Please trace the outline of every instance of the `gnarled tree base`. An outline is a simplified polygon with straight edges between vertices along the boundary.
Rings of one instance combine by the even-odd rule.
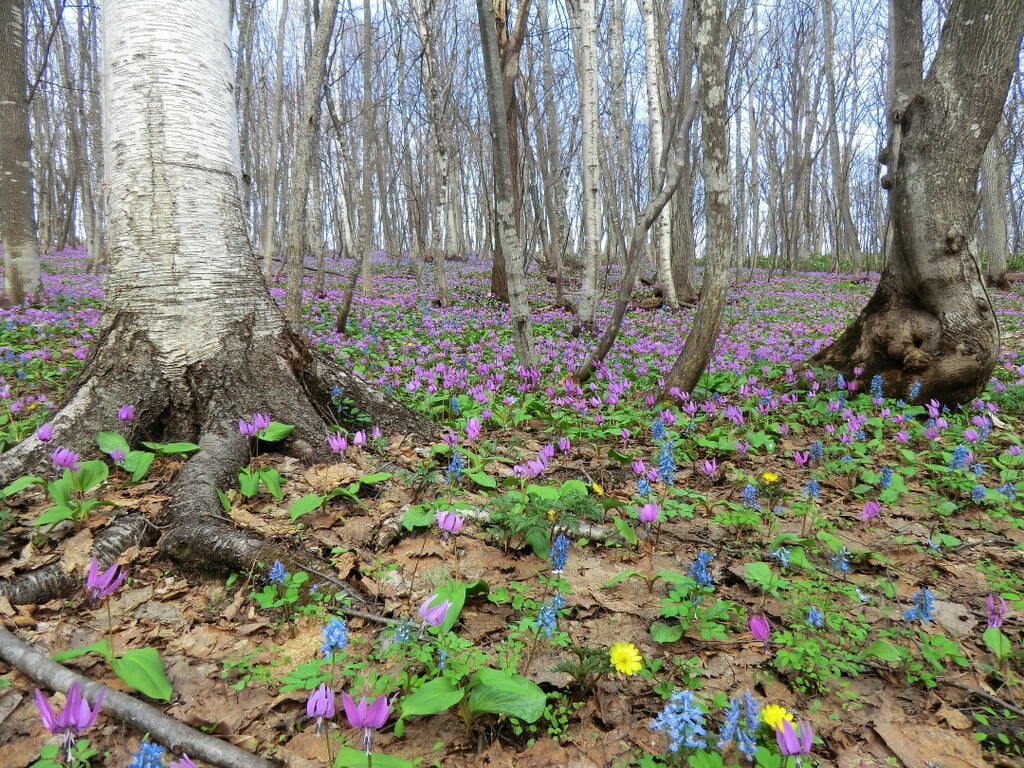
[[[124,516],[97,534],[94,554],[105,567],[130,545],[154,539],[162,551],[179,562],[221,569],[245,569],[286,555],[261,537],[236,527],[223,514],[217,492],[234,486],[238,470],[249,462],[248,445],[238,430],[238,419],[249,419],[253,413],[266,413],[279,422],[295,425],[294,431],[276,450],[311,463],[329,458],[325,439],[329,425],[339,422],[331,407],[331,391],[336,388],[386,434],[410,434],[426,440],[437,435],[436,427],[423,417],[377,391],[289,333],[256,339],[246,330],[249,324],[241,321],[216,354],[201,363],[170,370],[156,366],[157,351],[144,330],[131,315],[120,315],[109,322],[70,399],[53,419],[54,437],[48,444],[31,437],[0,458],[0,485],[24,474],[53,475],[49,457],[56,444],[88,457],[98,455],[94,436],[102,430],[119,431],[129,443],[186,441],[197,443],[202,448],[185,462],[165,491],[171,498],[152,527],[137,511]],[[16,603],[42,602],[69,594],[82,585],[81,575],[66,574],[54,565],[0,584],[0,592]],[[120,423],[115,416],[123,403],[135,405],[135,420]],[[338,425],[364,429],[365,424]]]

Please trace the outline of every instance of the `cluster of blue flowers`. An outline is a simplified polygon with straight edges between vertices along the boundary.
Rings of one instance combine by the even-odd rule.
[[[816,628],[822,628],[824,625],[824,614],[815,606],[811,606],[808,610],[807,619],[807,623]]]
[[[819,440],[810,445],[809,450],[809,461],[817,463],[823,461],[824,457],[824,446]]]
[[[643,496],[650,494],[651,490],[650,482],[648,480],[646,476],[641,476],[637,482],[637,491],[638,495]]]
[[[747,483],[740,492],[740,498],[744,507],[756,510],[761,510],[760,504],[757,502],[758,494],[758,490],[753,484]]]
[[[998,488],[999,492],[1003,494],[1009,500],[1014,500],[1016,497],[1016,493],[1015,484],[1007,482]]]
[[[871,378],[870,385],[870,394],[873,399],[881,400],[883,397],[883,380],[881,375],[876,374]]]
[[[830,563],[832,568],[842,573],[848,573],[850,570],[850,565],[848,557],[850,553],[848,551],[844,546],[831,558]]]
[[[460,482],[462,478],[465,465],[464,460],[459,452],[453,451],[446,473],[446,484],[451,484]]]
[[[713,585],[713,579],[708,567],[714,555],[704,551],[700,551],[688,570],[688,574],[698,585],[706,587]]]
[[[705,740],[706,730],[703,723],[704,713],[698,704],[692,691],[685,690],[672,693],[664,709],[650,725],[650,729],[665,732],[669,739],[669,750],[674,753],[683,747],[690,748],[702,748],[706,746]]]
[[[778,561],[783,568],[788,567],[791,556],[791,549],[784,547],[780,547],[769,551],[769,556]]]
[[[887,465],[882,467],[880,476],[879,484],[882,489],[887,489],[891,486],[893,475],[893,470]]]
[[[913,621],[918,620],[926,623],[932,621],[932,617],[934,597],[928,588],[924,588],[914,593],[914,606],[902,614],[904,619],[908,621]]]
[[[139,749],[134,753],[133,758],[128,768],[163,768],[163,757],[165,753],[165,749],[160,745],[145,738],[140,745]]]
[[[731,740],[735,739],[737,749],[745,756],[748,761],[753,761],[756,750],[756,734],[759,724],[758,715],[761,707],[747,691],[742,698],[731,699],[727,709],[717,745],[718,749],[723,750]]]
[[[658,458],[658,466],[659,478],[667,485],[672,486],[676,467],[676,463],[673,455],[674,445],[672,439],[665,439],[661,445]]]
[[[458,400],[455,396],[451,396],[449,403],[449,407],[451,411],[454,416],[459,416],[461,412],[461,408],[460,404]]]
[[[821,490],[819,480],[812,478],[805,483],[804,488],[805,493],[812,498],[819,498]]]
[[[967,447],[963,444],[958,444],[953,450],[951,458],[948,466],[950,470],[964,469],[967,465],[967,460],[969,453]]]
[[[552,572],[556,574],[561,573],[565,566],[567,559],[570,542],[568,538],[565,534],[560,532],[555,538],[552,544],[548,554],[551,564]]]
[[[268,571],[268,580],[273,584],[284,584],[287,573],[283,564],[279,560],[275,560]]]
[[[651,425],[650,428],[651,435],[653,440],[658,441],[664,439],[666,432],[666,424],[660,419],[656,419]]]
[[[547,637],[551,637],[554,633],[557,624],[558,612],[565,604],[565,597],[557,592],[551,599],[545,602],[539,610],[536,625]]]
[[[348,636],[346,622],[342,619],[333,617],[323,630],[323,639],[320,651],[324,656],[329,656],[335,652],[346,648],[348,644]]]

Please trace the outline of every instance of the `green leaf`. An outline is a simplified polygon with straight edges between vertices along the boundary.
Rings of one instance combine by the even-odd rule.
[[[631,523],[624,518],[617,516],[613,518],[613,524],[620,536],[628,543],[635,546],[638,542],[638,537]]]
[[[653,640],[658,643],[671,643],[679,640],[682,636],[684,631],[681,624],[670,625],[663,622],[652,622],[650,633]]]
[[[903,655],[900,651],[900,647],[894,645],[885,640],[880,639],[873,642],[857,656],[861,659],[875,658],[892,663],[898,663],[902,661]]]
[[[1000,660],[1006,659],[1010,655],[1011,649],[1011,643],[1008,637],[1001,632],[999,628],[995,627],[988,627],[983,633],[982,637],[989,650]]]
[[[40,514],[35,520],[33,524],[37,526],[48,525],[53,525],[67,519],[71,519],[74,515],[74,511],[69,507],[65,505],[57,505]]]
[[[173,689],[166,677],[159,654],[153,647],[143,647],[126,651],[122,657],[109,659],[115,673],[129,687],[153,699],[170,702],[173,693]]]
[[[45,487],[46,483],[43,478],[31,476],[21,476],[0,490],[0,497],[5,498],[22,490],[33,484],[37,484]]]
[[[155,457],[155,454],[147,451],[130,451],[122,462],[121,465],[124,470],[131,473],[133,482],[139,482],[145,475],[148,471]]]
[[[389,479],[393,476],[392,473],[386,472],[377,472],[360,477],[357,482],[361,485],[369,485],[378,483]]]
[[[303,515],[321,507],[324,501],[324,497],[318,494],[308,494],[301,497],[292,503],[289,509],[289,516],[293,522]]]
[[[472,714],[487,713],[508,715],[527,723],[532,723],[538,720],[543,713],[546,703],[546,695],[540,687],[531,681],[519,675],[484,667],[476,672],[470,682],[469,708]]]
[[[547,560],[551,545],[549,532],[545,530],[540,530],[534,529],[527,533],[524,537],[525,542],[529,545],[534,553],[543,560]]]
[[[272,467],[262,467],[259,472],[259,478],[270,494],[279,500],[283,498],[283,493],[281,487],[282,479],[278,470]]]
[[[609,588],[621,582],[633,577],[637,577],[644,578],[640,572],[631,569],[617,575],[600,586],[603,589]]]
[[[550,486],[543,486],[535,484],[530,484],[525,488],[525,492],[529,495],[535,496],[539,499],[546,501],[557,501],[560,495],[558,489]]]
[[[52,656],[54,662],[61,663],[78,658],[87,654],[94,652],[109,660],[111,655],[105,638],[90,645],[79,648],[71,649],[58,653]]]
[[[439,598],[434,604],[447,600],[452,604],[446,614],[445,620],[438,629],[442,633],[450,631],[457,621],[465,603],[467,588],[465,584],[449,579],[445,585],[437,589],[435,593]]]
[[[104,461],[96,460],[84,461],[80,463],[80,469],[71,473],[72,489],[83,493],[93,489],[107,479],[109,472],[109,467]]]
[[[248,467],[239,471],[238,475],[240,492],[247,497],[255,496],[259,492],[260,476],[259,472],[253,473]]]
[[[482,487],[493,489],[497,487],[497,481],[485,472],[471,472],[466,475],[473,482]]]
[[[288,436],[294,429],[294,425],[288,425],[272,421],[266,428],[258,431],[256,435],[259,440],[266,442],[278,442]]]
[[[362,750],[346,747],[341,749],[335,758],[332,768],[366,768],[368,761],[367,754]],[[375,768],[414,768],[414,763],[395,756],[378,753],[372,753],[372,763]]]
[[[167,455],[177,453],[185,453],[201,449],[199,445],[188,442],[178,442],[163,444],[152,442],[144,442],[141,444],[154,451],[159,455]]]
[[[432,523],[434,516],[430,510],[423,505],[416,505],[409,508],[404,515],[402,521],[402,525],[407,531],[411,531],[418,527],[427,527]]]
[[[109,431],[102,431],[97,434],[96,439],[97,444],[102,452],[108,454],[118,449],[123,454],[127,455],[131,449],[124,437],[118,433]]]
[[[447,678],[440,677],[429,681],[401,701],[401,711],[403,717],[418,715],[422,716],[436,714],[444,711],[460,701],[465,693],[462,689],[456,689]]]

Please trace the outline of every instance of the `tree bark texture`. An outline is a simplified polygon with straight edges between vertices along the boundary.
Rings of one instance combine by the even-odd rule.
[[[937,52],[927,76],[921,78],[921,0],[893,0],[893,102],[890,118],[890,142],[882,157],[889,170],[882,183],[887,188],[892,231],[884,268],[876,291],[853,324],[833,343],[810,359],[811,365],[828,364],[851,378],[857,368],[863,381],[879,374],[885,394],[953,405],[970,401],[984,388],[995,365],[999,348],[998,328],[976,255],[972,252],[978,198],[977,185],[980,160],[999,119],[1024,32],[1024,4],[1016,0],[961,0],[950,5]]]
[[[38,241],[33,208],[31,150],[28,105],[26,100],[25,11],[24,0],[0,0],[0,27],[3,31],[0,47],[0,239],[3,243],[5,272],[3,301],[8,304],[34,303],[41,297],[41,284]]]

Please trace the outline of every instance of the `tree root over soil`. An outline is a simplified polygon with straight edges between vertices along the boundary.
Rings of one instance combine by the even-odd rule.
[[[133,727],[138,733],[149,733],[153,740],[178,753],[187,752],[191,758],[196,758],[224,768],[276,768],[279,763],[258,757],[242,749],[183,724],[142,702],[123,693],[106,688],[102,704],[102,711]],[[54,662],[0,626],[0,657],[41,686],[66,693],[72,684],[77,682],[87,699],[94,701],[102,686]]]

